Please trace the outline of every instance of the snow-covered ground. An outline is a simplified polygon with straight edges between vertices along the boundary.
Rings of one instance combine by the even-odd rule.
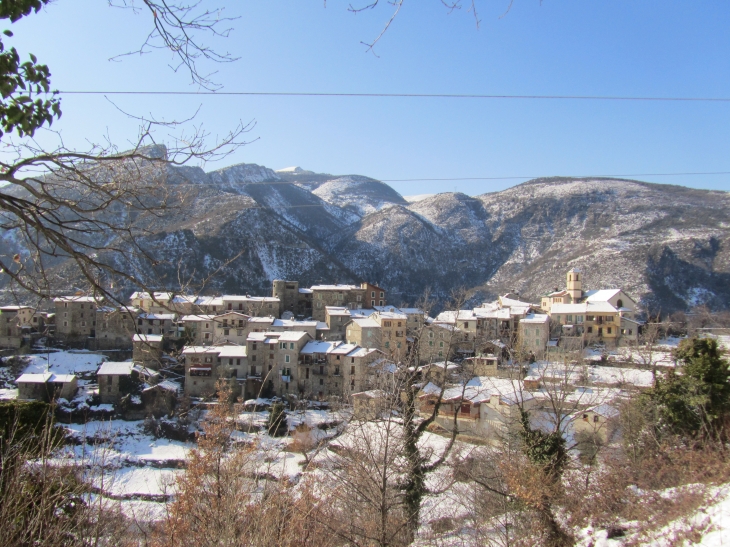
[[[42,373],[49,372],[57,374],[79,374],[89,372],[95,372],[101,363],[107,360],[106,356],[99,354],[80,350],[78,351],[55,351],[27,356],[29,363],[23,373]]]

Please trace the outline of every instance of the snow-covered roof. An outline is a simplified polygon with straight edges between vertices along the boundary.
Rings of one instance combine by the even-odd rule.
[[[538,314],[532,313],[527,315],[522,319],[521,319],[520,323],[535,324],[546,324],[549,320],[549,315],[545,314]]]
[[[282,328],[292,329],[304,327],[316,327],[318,323],[317,321],[301,321],[281,319],[274,319],[271,326],[273,327]]]
[[[304,288],[300,288],[299,291],[300,294],[312,294],[313,291],[310,289]]]
[[[325,354],[329,353],[339,345],[342,343],[338,341],[310,341],[301,349],[300,353],[303,354],[309,355],[317,353],[321,354]]]
[[[214,315],[186,315],[181,318],[181,321],[186,322],[209,321],[213,321],[216,316]]]
[[[304,337],[309,337],[309,333],[302,331],[287,331],[282,333],[278,336],[278,340],[281,341],[295,342],[300,340]]]
[[[583,314],[587,313],[588,309],[588,305],[585,303],[581,303],[579,304],[553,304],[550,309],[551,314]]]
[[[205,353],[217,354],[220,350],[221,346],[185,346],[181,352],[186,355],[193,354],[207,354]]]
[[[395,312],[377,312],[377,316],[381,319],[392,320],[397,320],[406,321],[408,317],[404,314]]]
[[[317,322],[316,329],[316,330],[321,331],[329,331],[330,329],[326,322]]]
[[[340,284],[335,284],[333,285],[314,285],[310,288],[313,290],[324,291],[339,291],[360,290],[364,290],[359,287],[354,285]]]
[[[342,344],[332,350],[332,354],[347,355],[357,348],[358,348],[358,344]]]
[[[176,318],[176,314],[172,313],[161,314],[155,313],[144,313],[139,315],[139,318],[151,320],[173,320]]]
[[[364,357],[372,353],[381,351],[374,348],[363,348],[355,345],[355,349],[350,352],[346,355],[349,357]]]
[[[585,294],[585,302],[606,302],[621,291],[620,289],[604,289],[602,290],[597,290],[587,291]]]
[[[506,296],[502,296],[499,300],[503,308],[504,307],[529,308],[534,305],[532,303],[517,300],[515,299],[509,298]]]
[[[266,316],[268,317],[250,317],[249,320],[250,323],[265,323],[271,325],[275,320],[275,318],[271,316]]]
[[[60,297],[54,298],[53,302],[78,302],[85,303],[90,302],[94,303],[103,301],[104,299],[103,297],[83,296],[64,296]]]
[[[22,375],[15,380],[16,384],[21,383],[45,383],[49,381],[53,375],[52,373],[27,373]]]
[[[247,346],[226,345],[228,346],[220,346],[218,353],[219,357],[231,358],[234,357],[247,357]]]
[[[262,297],[258,296],[236,295],[223,295],[221,298],[222,302],[256,302],[277,303],[281,300],[277,297]]]
[[[163,335],[147,334],[136,334],[132,336],[133,342],[138,342],[153,343],[162,342],[163,340]]]
[[[350,311],[347,307],[331,306],[326,306],[325,309],[326,314],[332,316],[350,316]]]
[[[131,299],[152,300],[154,295],[154,300],[160,301],[169,301],[173,296],[173,294],[169,292],[152,292],[154,293],[140,291],[136,291],[130,296],[130,300]]]
[[[146,387],[142,392],[146,392],[155,389],[161,389],[172,392],[177,393],[181,390],[181,386],[176,382],[169,380],[165,380],[157,384]]]
[[[116,362],[108,361],[103,363],[97,371],[97,375],[130,375],[134,366],[134,363],[130,361],[120,362]]]
[[[369,318],[360,317],[356,317],[351,320],[351,322],[355,323],[362,328],[379,328],[380,326],[376,321],[368,317]]]
[[[49,381],[53,383],[71,383],[76,380],[76,376],[73,374],[52,374]]]

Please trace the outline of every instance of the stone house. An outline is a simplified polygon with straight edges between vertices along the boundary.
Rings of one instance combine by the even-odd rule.
[[[218,371],[220,347],[212,346],[186,346],[182,352],[182,356],[185,368],[185,394],[191,397],[208,397],[213,395],[216,390],[216,382],[218,378]]]
[[[209,345],[214,343],[216,330],[215,327],[216,315],[187,315],[180,318],[180,322],[184,330],[184,336],[189,337],[188,343],[192,345]]]
[[[364,282],[360,285],[364,292],[363,307],[372,308],[376,308],[376,306],[382,307],[387,305],[386,294],[386,290],[368,282]]]
[[[19,306],[4,306],[0,308],[0,347],[18,348],[22,345],[23,337],[23,312],[27,310],[33,312],[32,308],[27,308]]]
[[[545,314],[530,313],[520,320],[518,327],[518,347],[526,354],[532,354],[534,358],[539,360],[545,358],[547,345],[550,335],[549,315]]]
[[[345,307],[349,309],[360,309],[364,307],[364,303],[365,289],[354,285],[335,284],[337,285],[315,285],[311,287],[313,307],[312,310],[312,318],[317,321],[325,322],[325,308],[328,306],[341,307]]]
[[[132,349],[132,336],[136,333],[137,329],[135,325],[139,314],[139,310],[135,308],[121,309],[105,306],[98,306],[96,312],[96,324],[95,349]]]
[[[96,309],[102,303],[103,299],[89,296],[68,296],[54,298],[56,321],[56,336],[70,342],[77,342],[84,341],[89,337],[94,338],[96,334]]]
[[[576,434],[583,434],[591,437],[595,436],[600,442],[604,444],[610,440],[618,429],[618,410],[612,406],[606,404],[603,404],[577,412],[572,421],[571,425]]]
[[[374,420],[381,416],[388,408],[387,394],[381,390],[369,390],[352,394],[353,413],[355,419],[365,421]]]
[[[350,310],[346,307],[328,306],[325,309],[325,322],[329,329],[326,335],[326,340],[344,340],[345,336],[346,326],[349,322],[351,318]]]
[[[138,332],[143,334],[164,336],[168,338],[173,339],[178,337],[177,322],[177,315],[173,313],[153,313],[149,312],[139,314],[136,321]]]
[[[236,311],[226,311],[214,317],[214,343],[219,343],[223,344],[230,343],[241,345],[245,345],[251,327],[250,321],[251,317],[243,313]]]
[[[407,315],[397,312],[377,311],[369,317],[380,326],[381,345],[377,348],[392,356],[395,360],[399,360],[405,357],[407,349],[406,336]]]
[[[18,387],[18,398],[22,399],[39,400],[49,402],[52,400],[63,398],[69,400],[73,399],[77,390],[77,380],[74,374],[56,374],[50,373],[29,373],[21,375],[15,382]]]
[[[134,363],[130,361],[124,362],[116,362],[108,361],[101,364],[97,372],[97,376],[99,387],[99,392],[102,404],[116,404],[125,395],[129,394],[134,389],[134,384],[132,374],[134,367]]]
[[[266,317],[268,316],[279,317],[281,313],[281,301],[275,297],[262,297],[235,295],[223,295],[221,298],[223,306],[223,311],[237,311],[253,317]]]
[[[141,364],[148,369],[157,370],[161,367],[163,336],[160,334],[134,334],[132,338],[133,352],[133,362]]]
[[[380,324],[370,317],[354,317],[345,327],[345,338],[348,344],[356,344],[362,347],[380,349],[382,344],[381,329]]]

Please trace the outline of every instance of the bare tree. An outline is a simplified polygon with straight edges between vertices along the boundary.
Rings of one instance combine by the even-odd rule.
[[[34,137],[35,131],[44,130],[61,115],[59,99],[50,90],[50,72],[32,56],[32,62],[10,64],[0,76],[13,82],[7,105],[0,113],[5,132],[2,137],[5,152],[0,162],[0,206],[0,227],[12,235],[13,245],[0,251],[0,275],[17,297],[32,295],[46,298],[69,286],[80,285],[89,292],[114,298],[114,287],[120,284],[145,288],[170,275],[175,266],[155,248],[150,238],[154,224],[162,217],[181,215],[187,196],[180,186],[169,184],[170,169],[190,162],[203,162],[222,158],[246,143],[243,136],[252,126],[241,122],[226,135],[212,142],[202,126],[195,126],[192,119],[164,123],[149,117],[132,117],[140,123],[139,137],[124,151],[112,143],[93,144],[83,151],[69,149],[58,134],[54,146],[42,146]],[[165,47],[171,50],[185,68],[190,71],[192,80],[201,85],[213,85],[208,76],[200,72],[199,61],[227,62],[235,59],[200,43],[201,34],[226,37],[230,29],[221,30],[228,20],[201,8],[198,2],[144,0],[154,29],[138,51],[144,53],[148,47]],[[13,21],[40,9],[48,0],[22,0],[19,12],[0,13]],[[135,8],[133,4],[122,1],[110,5]]]

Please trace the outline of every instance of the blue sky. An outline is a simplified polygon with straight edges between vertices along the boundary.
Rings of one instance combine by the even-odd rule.
[[[406,0],[396,21],[370,54],[362,44],[376,37],[393,9],[383,0],[376,9],[356,14],[347,11],[348,1],[296,0],[205,0],[204,5],[225,7],[225,15],[237,17],[230,38],[205,42],[241,58],[234,63],[202,66],[215,71],[224,91],[499,94],[730,97],[730,1],[517,0],[507,14],[508,0],[478,0],[480,28],[465,8],[449,13],[439,0]],[[207,170],[238,162],[256,163],[276,169],[294,165],[320,172],[367,175],[384,180],[477,177],[509,177],[730,171],[730,103],[624,102],[403,98],[226,97],[172,97],[116,96],[112,100],[125,111],[169,120],[185,118],[200,108],[196,121],[214,136],[224,134],[240,120],[257,123],[248,136],[256,140],[219,164],[205,165]],[[138,47],[151,27],[149,14],[111,8],[103,0],[59,0],[41,12],[10,26],[16,37],[4,41],[24,54],[31,52],[51,68],[54,88],[65,90],[196,90],[186,73],[169,70],[170,54],[162,52],[110,61],[110,57]],[[63,96],[63,118],[55,126],[70,147],[107,136],[121,147],[136,137],[137,127],[103,96]],[[474,196],[520,183],[521,179],[476,181],[390,182],[403,195],[459,190]],[[730,175],[705,176],[637,177],[645,180],[730,191]]]

